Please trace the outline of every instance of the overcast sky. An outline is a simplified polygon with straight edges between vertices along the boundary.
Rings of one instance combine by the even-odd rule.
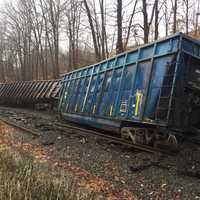
[[[5,0],[0,0],[0,4],[1,6],[4,1],[5,3]]]
[[[4,3],[8,1],[6,0],[0,0],[0,5],[4,4]]]
[[[116,30],[116,10],[115,12],[116,6],[116,1],[118,0],[105,0],[106,8],[108,14],[109,14],[106,19],[107,29],[107,34],[112,36]],[[134,1],[130,0],[123,0],[123,8],[124,6],[123,15],[123,22],[124,20],[123,26],[129,25],[126,22],[129,17],[131,12],[132,12],[133,6]],[[165,36],[165,26],[163,18],[163,15],[164,9],[160,10],[159,16],[162,17],[162,20],[160,21],[159,32],[159,36],[161,37]],[[68,44],[66,40],[66,35],[65,30],[64,28],[60,34],[60,47],[64,50],[66,49]],[[137,12],[137,14],[135,15],[133,20],[135,24],[142,24],[142,21],[143,17],[141,12]],[[192,9],[190,11],[189,17],[190,19],[189,24],[190,28],[193,28],[192,22],[191,22],[194,17],[196,17],[196,15],[197,9]],[[178,13],[178,19],[180,20],[185,17],[185,13],[183,9],[183,6],[179,4]],[[86,36],[84,35],[79,37],[84,41],[87,41],[88,45],[92,41],[91,34],[87,34]],[[4,4],[7,2],[17,2],[17,0],[0,0],[0,13],[2,9],[3,11]],[[195,7],[197,8],[197,5],[200,0],[189,0],[189,2],[191,7]],[[87,24],[88,22],[88,18],[82,15],[82,24]],[[131,37],[130,39],[130,43],[132,46],[135,42],[133,37]],[[143,34],[142,30],[138,27],[138,34],[142,36]],[[172,0],[167,0],[168,4],[168,8],[170,11],[171,1]],[[142,11],[141,10],[141,1],[139,1],[138,6],[138,10]],[[98,5],[99,0],[95,0],[95,1]],[[151,13],[151,9],[148,9],[149,14]],[[85,32],[90,31],[89,29],[85,29]],[[170,27],[173,24],[169,24]],[[148,3],[152,1],[150,0],[149,0]],[[97,11],[98,9],[100,7],[97,7]],[[153,33],[152,36],[153,38]]]

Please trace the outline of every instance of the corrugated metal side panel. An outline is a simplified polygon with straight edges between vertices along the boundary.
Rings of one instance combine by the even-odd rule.
[[[58,94],[60,89],[60,80],[45,80],[43,81],[22,81],[10,83],[2,84],[0,84],[0,100],[1,104],[18,104],[25,105],[29,104],[29,105],[42,102],[50,102],[54,101]]]
[[[146,120],[144,121],[167,122],[167,116],[159,116],[158,112],[160,108],[156,106],[161,100],[161,91],[163,87],[169,87],[170,95],[172,86],[171,83],[163,85],[163,81],[166,80],[169,73],[169,69],[173,68],[174,63],[176,63],[177,53],[179,49],[179,41],[180,35],[179,34],[165,40],[159,41],[119,55],[115,57],[85,68],[71,72],[65,75],[62,83],[63,89],[60,99],[59,109],[64,113],[76,113],[85,116],[90,116],[123,120],[138,121]],[[170,76],[174,77],[173,69]],[[165,109],[169,109],[169,102]],[[155,81],[157,85],[154,84]]]

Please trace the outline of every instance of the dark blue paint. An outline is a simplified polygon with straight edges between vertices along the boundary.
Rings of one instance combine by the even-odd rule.
[[[76,70],[65,75],[63,79],[63,87],[62,98],[60,98],[60,109],[61,113],[76,113],[85,116],[93,116],[93,121],[100,119],[118,120],[119,122],[123,120],[134,121],[146,123],[150,122],[158,125],[161,124],[169,125],[174,96],[177,92],[180,82],[184,82],[183,77],[186,72],[186,63],[188,59],[185,54],[193,56],[200,60],[200,43],[196,40],[190,38],[180,33],[168,38],[146,45],[104,61],[95,65]],[[138,114],[136,117],[137,105],[141,105],[138,108]],[[185,52],[184,56],[181,52]],[[68,80],[69,84],[65,84]]]

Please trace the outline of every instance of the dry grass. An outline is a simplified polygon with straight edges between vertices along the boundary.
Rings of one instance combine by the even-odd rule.
[[[38,164],[34,163],[33,158],[29,155],[24,153],[14,152],[10,150],[1,147],[0,150],[0,199],[3,200],[65,200],[76,200],[81,199],[85,200],[96,199],[96,196],[93,192],[82,189],[77,185],[77,180],[70,175],[66,175],[66,173],[55,170],[50,169],[42,164]]]

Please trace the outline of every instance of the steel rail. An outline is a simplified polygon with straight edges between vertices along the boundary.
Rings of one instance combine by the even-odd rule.
[[[150,147],[143,145],[134,144],[128,141],[123,140],[123,139],[104,134],[100,133],[100,132],[87,129],[62,123],[58,122],[54,122],[53,124],[52,122],[52,129],[58,128],[61,127],[65,129],[62,129],[66,131],[61,133],[63,135],[67,135],[72,133],[74,132],[67,132],[67,129],[68,130],[75,131],[74,133],[75,135],[88,136],[96,136],[100,138],[106,139],[109,141],[125,145],[125,146],[129,146],[142,151],[150,153],[161,153],[169,155],[174,155],[174,153],[156,148]],[[43,131],[41,130],[36,129],[34,130],[18,124],[8,119],[6,119],[2,117],[0,117],[0,121],[1,121],[11,126],[14,126],[15,128],[20,129],[25,132],[29,133],[34,136],[38,136],[37,137],[41,136]],[[199,178],[200,176],[198,173],[182,172],[180,171],[179,173],[186,176],[191,177]],[[153,165],[155,164],[153,163],[148,164],[150,165],[143,166],[145,167],[154,166],[161,167],[161,168],[169,170],[170,168],[166,166]],[[25,114],[27,113],[22,113]]]
[[[52,123],[52,129],[55,130],[55,128],[59,128],[60,127],[64,128],[64,132],[60,133],[63,135],[71,134],[73,132],[75,133],[73,134],[84,136],[95,136],[102,139],[105,139],[111,142],[121,144],[127,146],[143,151],[151,153],[161,153],[169,155],[171,152],[166,150],[148,146],[146,145],[138,144],[134,144],[130,141],[122,139],[116,136],[113,136],[106,134],[101,133],[101,132],[79,127],[61,123],[55,122],[56,123]],[[27,127],[20,125],[8,119],[1,117],[0,116],[0,120],[5,123],[16,128],[20,129],[33,135],[38,137],[41,136],[43,131],[38,129],[27,128]]]
[[[66,124],[64,124],[56,122],[56,126],[60,126],[68,129],[75,130],[79,132],[81,132],[77,134],[84,136],[88,135],[91,136],[96,136],[103,139],[110,140],[108,141],[113,142],[128,146],[132,147],[136,149],[137,149],[151,153],[158,153],[168,154],[168,155],[173,153],[171,152],[166,150],[153,147],[147,146],[148,145],[136,144],[132,143],[132,141],[125,140],[116,136],[112,136],[108,134],[104,134],[99,131],[96,131],[84,128],[79,127]]]
[[[4,118],[0,117],[0,121],[1,121],[18,129],[20,129],[26,132],[28,132],[35,136],[40,136],[39,132],[31,129],[29,128],[27,128],[14,122],[11,122],[11,121]]]

